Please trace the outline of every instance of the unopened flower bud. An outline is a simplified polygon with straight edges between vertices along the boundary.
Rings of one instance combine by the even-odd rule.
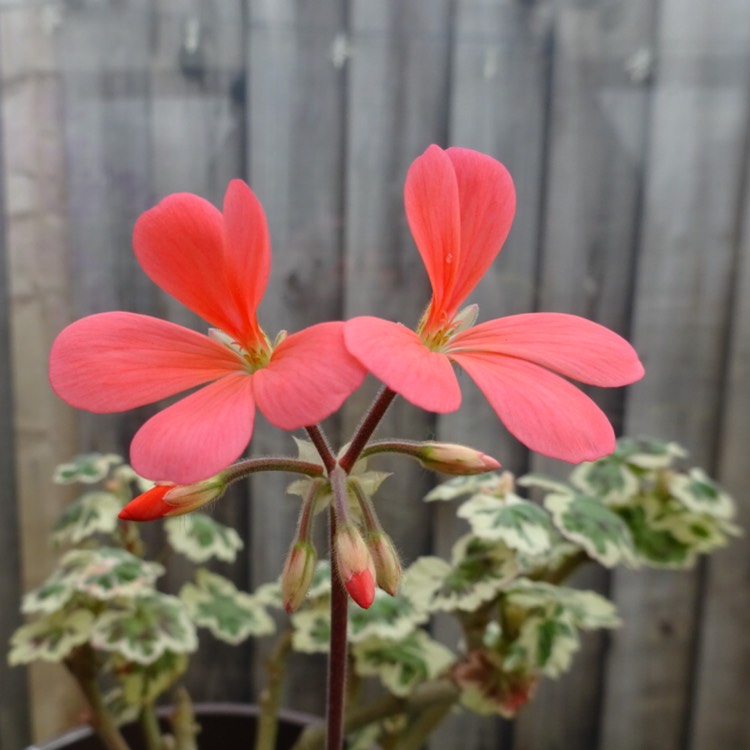
[[[178,516],[192,512],[212,501],[218,499],[224,492],[226,488],[226,481],[222,473],[204,481],[188,485],[176,485],[172,483],[159,483],[149,490],[136,497],[120,511],[119,516],[122,520],[126,520],[143,522],[165,517]]]
[[[349,594],[358,605],[365,609],[369,608],[374,600],[375,590],[375,581],[373,560],[361,534],[355,526],[347,526],[337,531],[335,539],[335,553],[338,572]]]
[[[315,572],[317,553],[313,545],[307,542],[295,541],[290,548],[284,567],[281,580],[282,595],[284,607],[288,613],[294,612],[302,603],[308,591]]]
[[[377,585],[392,596],[396,595],[400,581],[402,569],[398,555],[391,541],[386,534],[380,531],[373,531],[367,535],[366,542],[375,567]]]
[[[418,458],[423,466],[431,470],[453,475],[471,475],[484,473],[498,469],[501,465],[495,459],[477,450],[464,445],[435,442],[425,442],[420,445]]]

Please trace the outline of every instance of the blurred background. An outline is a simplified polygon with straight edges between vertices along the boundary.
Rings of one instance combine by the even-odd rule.
[[[55,465],[83,451],[127,452],[128,440],[156,406],[114,417],[78,414],[55,398],[47,385],[47,356],[53,338],[66,323],[85,314],[115,309],[147,313],[206,329],[147,279],[134,262],[129,238],[137,215],[172,191],[193,191],[219,204],[229,178],[245,177],[265,205],[273,243],[272,280],[259,314],[269,335],[328,319],[372,313],[414,325],[429,296],[427,279],[402,215],[402,185],[409,163],[431,143],[468,146],[489,153],[508,165],[518,188],[518,214],[508,242],[472,300],[480,304],[480,320],[538,309],[586,315],[631,338],[648,368],[645,380],[629,389],[595,394],[621,433],[677,440],[739,500],[742,526],[750,526],[746,489],[750,481],[750,7],[748,0],[59,0],[1,0],[0,5],[0,155],[3,181],[0,208],[0,643],[17,627],[20,595],[49,575],[55,554],[46,541],[49,526],[72,496],[50,482]],[[711,750],[750,747],[750,549],[742,539],[688,573],[587,571],[577,581],[613,596],[626,624],[615,634],[591,636],[566,677],[544,685],[516,722],[452,720],[433,745],[434,750]],[[293,531],[298,504],[284,493],[288,476],[259,478],[222,501],[214,513],[242,534],[248,553],[230,572],[239,585],[251,586],[277,577]],[[16,750],[77,721],[82,703],[63,669],[10,669],[0,659],[0,750]],[[398,403],[379,433],[471,442],[519,474],[531,468],[563,475],[569,467],[528,455],[504,430],[477,391],[464,381],[464,407],[440,420]],[[448,551],[461,528],[449,508],[426,507],[420,500],[436,478],[400,461],[397,475],[382,488],[378,508],[407,562],[421,553]],[[232,649],[205,641],[188,679],[194,699],[252,701],[258,692],[261,648]],[[322,663],[299,658],[286,703],[316,713],[322,711]],[[375,390],[368,382],[326,429],[345,441]],[[251,448],[254,454],[293,451],[292,438],[260,423]]]

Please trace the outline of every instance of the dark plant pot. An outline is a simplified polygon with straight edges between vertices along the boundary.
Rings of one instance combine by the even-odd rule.
[[[201,727],[197,739],[200,750],[247,750],[253,746],[258,712],[258,707],[231,703],[195,704],[196,718]],[[31,746],[25,750],[102,750],[103,745],[96,735],[88,726],[69,731],[43,744]],[[305,728],[309,725],[320,721],[317,717],[297,712],[282,710],[279,716],[279,726],[276,750],[289,750]],[[123,727],[122,732],[132,750],[145,750],[140,729],[136,724]],[[170,708],[160,711],[162,727],[166,730],[168,726],[165,716],[169,714]]]

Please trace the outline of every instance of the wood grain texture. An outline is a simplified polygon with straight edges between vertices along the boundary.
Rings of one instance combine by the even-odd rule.
[[[631,301],[646,142],[649,93],[647,76],[636,77],[631,70],[633,60],[652,44],[653,1],[582,3],[565,0],[555,3],[551,67],[552,76],[547,142],[548,154],[537,294],[539,310],[579,314],[627,335],[630,328]],[[516,723],[514,747],[518,750],[542,748],[596,747],[598,735],[606,633],[585,634],[571,671],[555,681],[544,681],[530,706],[521,713]],[[592,397],[606,410],[617,431],[621,432],[625,393],[623,389],[593,389]],[[607,594],[610,577],[604,569],[592,565],[575,577],[574,585]],[[571,468],[568,464],[534,455],[532,469],[565,479]]]
[[[643,230],[635,303],[634,343],[645,361],[647,377],[630,392],[626,423],[629,434],[649,434],[681,441],[690,451],[693,462],[715,470],[729,316],[727,300],[731,298],[735,271],[734,230],[743,165],[740,161],[747,125],[746,89],[736,71],[747,71],[748,5],[728,0],[707,7],[699,2],[666,2],[662,5],[656,54],[659,63],[654,89]],[[602,746],[612,750],[671,750],[687,746],[695,648],[699,638],[700,580],[696,573],[616,573],[614,592],[626,624],[615,636],[608,664]]]

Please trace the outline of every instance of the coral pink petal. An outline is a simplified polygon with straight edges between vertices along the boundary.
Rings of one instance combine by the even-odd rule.
[[[262,206],[249,186],[240,180],[231,180],[225,195],[223,209],[225,254],[227,270],[227,286],[231,291],[236,307],[243,317],[243,324],[249,330],[257,327],[256,312],[267,286],[271,263],[269,234],[265,215]]]
[[[460,211],[460,261],[455,280],[449,297],[444,303],[449,316],[454,313],[481,279],[499,252],[510,230],[516,207],[515,189],[510,174],[500,162],[484,154],[464,148],[449,148],[446,153],[454,168],[457,181]]]
[[[638,380],[644,375],[644,369],[633,347],[622,337],[601,325],[577,316],[557,313],[530,313],[506,317],[484,323],[457,334],[450,344],[450,352],[474,351],[498,354],[527,360],[584,383],[610,387],[626,385]]]
[[[131,464],[140,475],[156,481],[169,481],[178,484],[188,484],[209,478],[225,468],[242,454],[252,436],[254,417],[254,402],[252,388],[252,376],[238,373],[227,376],[198,390],[157,414],[146,422],[137,433],[131,445]]]
[[[73,406],[99,413],[118,412],[150,403],[223,376],[242,367],[240,360],[228,349],[207,337],[172,323],[147,316],[124,312],[108,312],[87,317],[73,323],[58,335],[51,349],[49,374],[52,387],[59,396]]]
[[[433,292],[431,314],[440,319],[446,298],[450,296],[459,264],[460,232],[460,218],[459,195],[455,172],[445,151],[434,144],[412,163],[407,175],[404,190],[406,216],[413,236],[428,274]]]
[[[345,583],[346,590],[354,601],[363,609],[369,609],[374,600],[375,594],[375,583],[371,571],[365,567],[365,569],[352,575]]]
[[[236,301],[228,292],[226,285],[227,272],[224,251],[224,227],[221,213],[210,202],[191,194],[172,194],[141,215],[135,225],[133,240],[135,253],[144,271],[161,288],[206,320],[241,341],[243,333],[243,320],[235,306]]]
[[[455,411],[461,403],[461,395],[457,377],[446,354],[430,351],[415,333],[404,326],[374,317],[364,316],[345,322],[345,338],[348,349],[374,376],[415,405],[429,411],[444,413]]]
[[[478,386],[509,431],[530,449],[544,455],[574,463],[595,459],[613,452],[615,445],[613,429],[607,418],[591,399],[569,382],[546,369],[525,361],[491,354],[463,353],[452,356],[466,371]]]
[[[359,362],[345,347],[342,322],[331,322],[315,325],[287,337],[274,349],[269,365],[255,372],[253,378],[257,406],[270,422],[281,429],[289,430],[317,423],[334,413],[362,382],[367,372]]]

